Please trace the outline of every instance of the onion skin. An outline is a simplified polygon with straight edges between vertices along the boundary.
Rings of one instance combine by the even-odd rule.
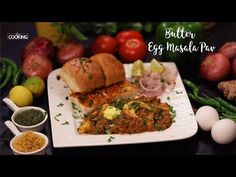
[[[224,44],[219,50],[219,52],[223,54],[231,60],[232,61],[235,57],[236,59],[236,42],[228,42]]]
[[[23,60],[28,57],[28,56],[32,54],[37,54],[46,57],[51,60],[52,60],[55,50],[52,41],[44,37],[35,37],[27,44],[23,50],[22,57]]]
[[[236,79],[236,57],[235,57],[232,62],[232,68],[231,69],[233,78]]]
[[[230,62],[228,58],[224,55],[220,53],[212,53],[214,54],[209,54],[203,61],[200,66],[200,73],[202,77],[209,81],[214,81],[212,82],[219,81],[220,81],[226,78],[230,73]]]
[[[83,44],[79,42],[71,41],[64,44],[64,45],[60,47],[57,53],[57,57],[58,63],[62,65],[64,64],[71,59],[79,57],[83,57],[85,53],[85,48]]]

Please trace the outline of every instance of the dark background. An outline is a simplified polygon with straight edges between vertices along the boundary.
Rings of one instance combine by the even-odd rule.
[[[196,135],[188,139],[168,142],[142,144],[132,145],[91,147],[69,148],[58,149],[52,148],[52,142],[47,151],[47,155],[56,154],[75,154],[83,156],[89,155],[93,156],[116,155],[116,156],[125,155],[150,155],[150,156],[162,154],[199,154],[203,155],[226,154],[236,154],[236,141],[233,142],[227,145],[218,145],[213,141],[209,132],[204,132],[199,129]],[[37,35],[36,34],[34,23],[19,23],[21,22],[13,23],[6,23],[1,23],[0,29],[1,35],[0,52],[0,56],[4,56],[13,59],[19,65],[21,65],[21,53],[28,40],[7,40],[7,33],[15,32],[24,33],[28,33],[30,39]],[[226,42],[231,41],[236,41],[236,23],[217,23],[214,27],[205,31],[205,40],[209,45],[213,45],[217,47],[216,50]],[[13,86],[9,85],[1,90],[1,115],[0,121],[1,125],[0,130],[0,154],[5,155],[11,155],[12,152],[9,146],[9,143],[13,135],[7,128],[4,123],[4,121],[9,120],[12,113],[10,109],[3,103],[2,99],[7,96],[9,90]],[[217,89],[215,84],[210,84],[204,81],[199,78],[197,72],[193,72],[190,68],[186,68],[180,71],[182,78],[187,78],[194,81],[201,86],[202,90],[212,95],[216,95],[223,96]],[[48,105],[47,90],[39,100],[34,100],[34,105],[39,106],[47,110],[48,110]],[[51,132],[50,121],[48,121],[43,132],[48,136],[51,143]],[[149,36],[148,40],[154,38]],[[152,58],[149,56],[147,60]],[[198,106],[193,104],[194,107]],[[90,44],[86,44],[87,47]]]

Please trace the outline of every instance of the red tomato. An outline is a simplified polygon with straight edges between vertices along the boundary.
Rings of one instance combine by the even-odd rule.
[[[124,63],[125,62],[128,63],[133,62],[137,60],[144,60],[144,59],[147,54],[147,46],[142,40],[138,39],[130,39],[125,42],[125,43],[120,46],[119,50],[119,54],[122,58]]]
[[[140,32],[132,30],[125,30],[127,31],[122,31],[118,33],[115,37],[119,45],[120,45],[126,42],[127,40],[132,39],[137,39],[144,40],[143,36]]]
[[[43,79],[46,79],[49,74],[53,69],[53,65],[51,61],[46,57],[38,54],[31,54],[26,57],[23,62],[23,72],[26,77],[34,76],[38,76]]]
[[[99,36],[93,41],[92,46],[92,50],[93,54],[100,53],[108,53],[115,54],[115,53],[117,50],[117,44],[116,40],[112,36],[106,35],[101,35]]]

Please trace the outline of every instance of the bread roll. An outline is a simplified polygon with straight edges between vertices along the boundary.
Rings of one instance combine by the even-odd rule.
[[[60,76],[73,92],[80,92],[78,93],[90,92],[96,89],[96,88],[100,88],[104,86],[105,82],[105,78],[102,70],[100,66],[89,58],[77,58],[70,60],[64,64],[59,74]]]
[[[95,62],[102,68],[105,78],[105,85],[106,87],[121,81],[124,81],[125,79],[125,72],[123,64],[118,60],[117,59],[114,55],[107,53],[102,53],[94,55],[91,58],[91,60]]]

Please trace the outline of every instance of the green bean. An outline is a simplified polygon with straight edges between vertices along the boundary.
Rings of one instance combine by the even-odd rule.
[[[0,75],[0,79],[1,81],[4,77],[6,73],[7,67],[6,63],[2,60],[0,58],[0,61],[2,64]]]
[[[22,75],[23,71],[21,67],[18,67],[16,74],[13,76],[13,82],[12,80],[13,86],[14,86],[19,84],[20,78]]]
[[[4,81],[1,83],[0,88],[0,89],[4,88],[9,81],[12,75],[12,71],[13,71],[12,65],[8,65],[7,68],[6,76]]]
[[[226,101],[219,97],[214,98],[224,107],[233,112],[236,113],[236,107],[232,105]]]
[[[15,62],[8,58],[4,57],[0,57],[1,59],[2,60],[7,64],[12,66],[12,71],[13,75],[15,75],[17,71],[17,66]]]
[[[198,86],[193,83],[190,81],[186,79],[183,79],[184,84],[190,88],[191,88],[194,95],[194,96],[198,96],[199,92],[199,90]]]

